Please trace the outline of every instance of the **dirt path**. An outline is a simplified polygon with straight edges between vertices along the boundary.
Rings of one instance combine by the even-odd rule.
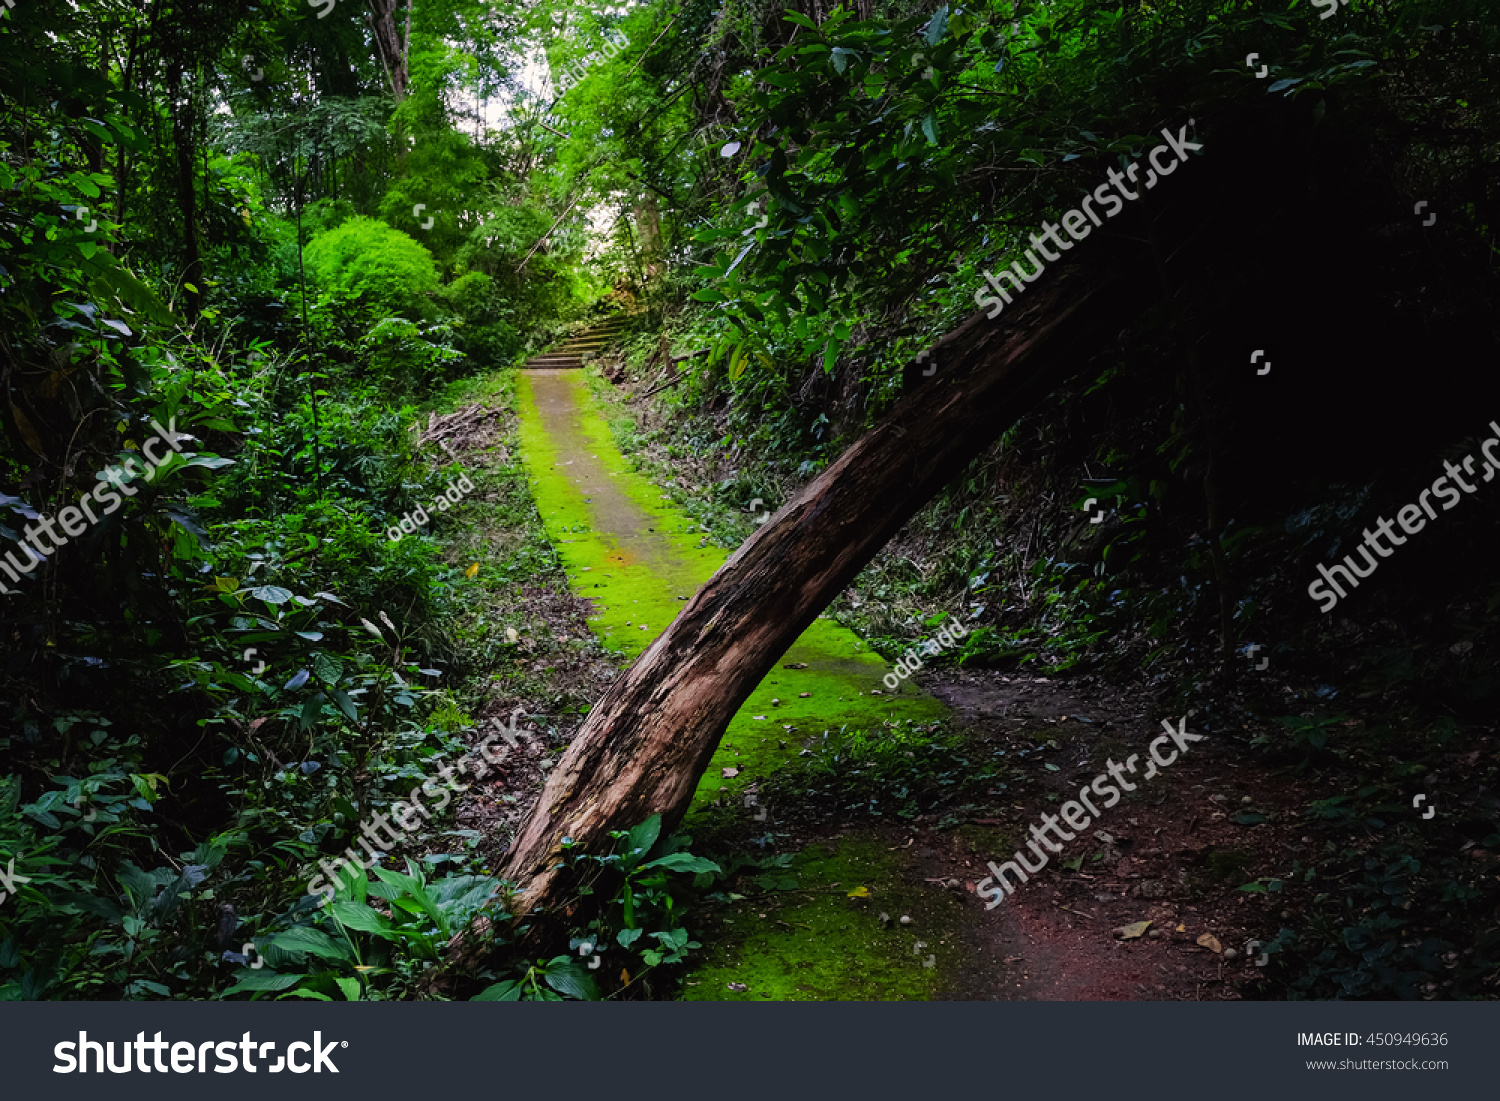
[[[1137,787],[1052,857],[1050,863],[991,910],[970,892],[991,872],[986,864],[1010,860],[1035,826],[1106,769],[1106,763],[1145,754],[1167,714],[1149,698],[1086,680],[1071,683],[1040,677],[961,672],[932,677],[929,688],[1006,753],[1027,753],[1026,773],[1034,781],[1020,786],[1007,816],[952,833],[918,838],[924,878],[958,878],[968,896],[961,931],[968,967],[944,994],[958,998],[1013,1000],[1213,1000],[1238,998],[1264,981],[1246,942],[1269,940],[1291,915],[1280,893],[1239,889],[1284,871],[1288,855],[1308,851],[1310,841],[1282,814],[1261,813],[1312,797],[1299,785],[1240,764],[1232,733],[1191,716],[1186,727],[1205,739],[1149,780],[1137,774]],[[1143,921],[1151,923],[1144,936],[1124,940],[1115,930]]]

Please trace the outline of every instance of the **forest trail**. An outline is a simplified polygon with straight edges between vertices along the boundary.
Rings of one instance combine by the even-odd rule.
[[[833,728],[880,729],[882,724],[959,719],[1032,775],[1011,790],[1019,817],[1034,817],[1061,793],[1061,776],[1036,755],[1078,758],[1142,725],[1148,703],[1101,685],[1081,695],[1037,678],[959,671],[923,675],[936,697],[908,679],[892,694],[881,683],[890,666],[854,633],[822,617],[803,634],[734,717],[696,793],[682,830],[732,836],[740,850],[759,849],[767,856],[731,877],[728,902],[706,908],[707,948],[683,990],[688,999],[1097,999],[1224,996],[1222,967],[1192,939],[1209,927],[1227,933],[1225,915],[1154,894],[1174,856],[1206,847],[1170,802],[1135,806],[1110,825],[1117,833],[1151,837],[1161,845],[1139,871],[1105,851],[1110,867],[1060,878],[1053,869],[990,913],[970,897],[989,859],[1005,860],[1018,844],[1014,830],[984,819],[954,829],[898,822],[838,831],[799,822],[795,807],[765,806],[758,788]],[[522,456],[537,505],[575,593],[590,602],[589,626],[606,645],[628,659],[642,653],[729,555],[705,544],[694,521],[668,503],[662,489],[630,468],[580,370],[541,368],[520,372],[518,394]],[[1129,945],[1113,939],[1110,929],[1146,917],[1169,939]],[[1172,788],[1213,780],[1212,751],[1173,771]],[[1176,881],[1161,893],[1181,895]]]
[[[956,907],[922,904],[897,858],[874,835],[789,841],[777,824],[777,808],[758,805],[757,786],[827,730],[845,724],[872,727],[895,720],[934,721],[947,715],[945,706],[907,681],[892,695],[880,683],[891,667],[853,633],[822,617],[807,629],[734,717],[700,785],[683,829],[736,824],[748,833],[768,831],[756,844],[781,851],[800,850],[786,867],[751,870],[754,886],[734,885],[733,901],[712,914],[715,934],[704,963],[688,979],[687,998],[746,999],[928,998],[935,992],[942,972],[915,954],[916,929],[881,922],[879,913],[931,912],[919,931],[930,941],[952,938]],[[582,371],[543,368],[520,373],[518,404],[523,458],[540,513],[576,593],[591,601],[590,627],[607,645],[632,659],[650,645],[702,583],[727,560],[727,553],[694,539],[692,521],[664,502],[659,488],[630,469],[585,387]],[[862,886],[869,896],[848,897]]]

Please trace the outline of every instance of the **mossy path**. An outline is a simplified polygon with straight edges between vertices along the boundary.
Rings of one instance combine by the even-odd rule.
[[[906,862],[873,834],[803,845],[786,870],[759,877],[767,894],[740,898],[718,914],[705,960],[689,978],[685,997],[711,999],[908,999],[932,997],[949,967],[958,903],[923,891],[903,871]],[[643,651],[728,556],[698,540],[693,522],[667,503],[661,489],[629,468],[578,370],[532,370],[521,373],[517,397],[523,458],[539,511],[576,592],[592,602],[591,628],[610,647],[631,658]],[[743,815],[746,826],[766,819],[768,845],[777,809],[746,806],[757,785],[798,755],[806,741],[845,724],[869,730],[894,721],[932,721],[948,715],[945,706],[907,681],[892,695],[880,683],[891,668],[853,633],[824,617],[808,628],[734,717],[698,790],[685,828],[725,814]],[[905,927],[897,916],[920,911],[920,917]]]

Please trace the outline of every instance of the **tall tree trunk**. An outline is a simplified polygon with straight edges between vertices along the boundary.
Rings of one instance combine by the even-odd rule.
[[[633,210],[647,280],[658,280],[665,274],[666,268],[664,256],[658,204],[654,195],[643,191],[635,198]]]
[[[543,911],[564,897],[568,884],[559,860],[563,836],[596,850],[609,831],[629,827],[659,812],[667,829],[680,821],[731,717],[782,654],[900,527],[1031,405],[1086,363],[1087,350],[1134,318],[1156,293],[1150,281],[1119,274],[1115,261],[1098,254],[1090,267],[1059,272],[1011,307],[1009,324],[977,315],[937,344],[926,362],[938,370],[743,545],[594,707],[519,831],[504,874],[524,888],[516,903],[521,912]]]
[[[404,40],[398,25],[398,11],[400,0],[369,0],[372,28],[378,54],[390,84],[395,101],[399,104],[406,98],[409,81],[409,63],[411,0],[407,4]]]

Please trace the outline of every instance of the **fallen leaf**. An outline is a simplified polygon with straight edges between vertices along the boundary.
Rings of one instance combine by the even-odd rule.
[[[475,561],[465,572],[465,577],[474,577],[477,573],[480,565]]]
[[[737,767],[726,767],[721,769],[721,774],[723,778],[733,778],[738,776],[740,771]]]
[[[1114,934],[1122,939],[1136,939],[1142,937],[1153,922],[1149,920],[1144,920],[1114,929]]]
[[[1206,933],[1199,936],[1196,941],[1197,945],[1207,948],[1216,953],[1222,953],[1222,947],[1218,939],[1211,934]]]
[[[847,897],[852,898],[866,898],[870,897],[870,892],[866,886],[860,886],[848,892]]]
[[[36,432],[31,423],[16,405],[12,402],[10,407],[18,430],[29,447],[39,456],[45,459],[47,457]]]
[[[622,983],[628,984],[631,980],[628,970],[622,968],[620,979]]]
[[[1185,925],[1180,923],[1176,928],[1175,932],[1176,931],[1180,933],[1185,931]]]

